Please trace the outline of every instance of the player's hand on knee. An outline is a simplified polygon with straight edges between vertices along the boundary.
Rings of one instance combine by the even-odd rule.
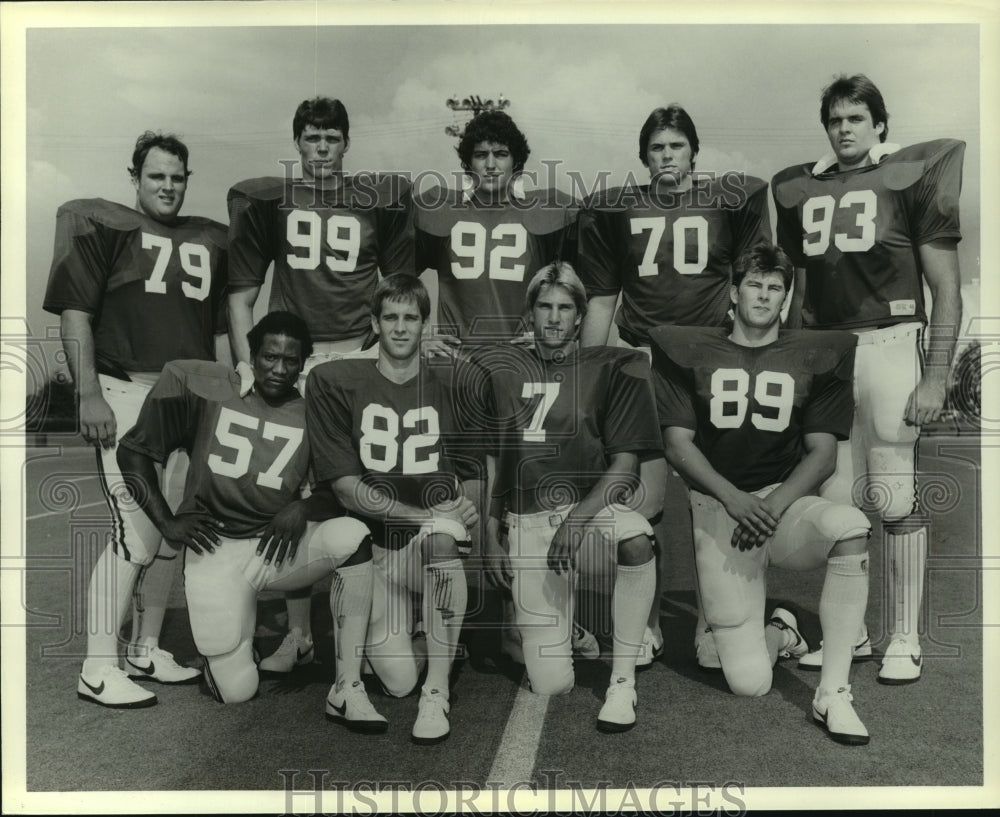
[[[486,568],[487,578],[495,588],[510,590],[513,577],[509,557],[506,549],[495,536],[487,536],[485,546]]]
[[[479,515],[478,510],[473,502],[465,496],[461,496],[456,499],[442,502],[435,505],[430,509],[433,515],[442,517],[456,521],[467,529],[473,528],[479,522]]]
[[[258,556],[263,555],[266,565],[274,561],[275,566],[280,566],[286,557],[290,562],[294,559],[300,541],[306,529],[307,523],[306,502],[298,500],[290,503],[277,513],[262,533],[256,552]]]
[[[732,546],[744,550],[757,546],[774,533],[780,517],[768,505],[765,500],[747,492],[737,491],[723,503],[727,512],[737,523],[731,541]]]
[[[435,357],[442,357],[453,358],[457,356],[461,345],[461,340],[455,335],[435,334],[423,338],[421,344],[421,354],[424,358]]]
[[[581,533],[578,527],[570,525],[565,520],[556,531],[550,544],[547,556],[547,566],[557,574],[570,572],[574,566],[575,556],[580,544]]]
[[[215,546],[219,545],[218,529],[224,527],[223,523],[213,518],[205,511],[194,511],[194,512],[178,514],[166,524],[161,532],[166,540],[178,547],[188,547],[196,553],[200,554],[204,552],[213,553]]]
[[[922,380],[909,396],[904,416],[904,422],[908,425],[920,425],[933,422],[939,419],[943,413],[946,396],[946,382],[936,380],[929,382]]]
[[[117,426],[115,414],[100,392],[85,396],[81,394],[79,412],[81,434],[88,443],[98,443],[102,448],[107,449],[113,448],[116,443]]]

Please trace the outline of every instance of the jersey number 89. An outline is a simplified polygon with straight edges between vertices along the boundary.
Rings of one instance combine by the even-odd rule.
[[[739,428],[743,423],[749,406],[750,376],[744,369],[726,368],[713,371],[711,382],[710,419],[714,426],[720,429]],[[751,413],[751,422],[755,428],[764,431],[779,432],[788,427],[793,405],[795,385],[794,378],[786,372],[762,371],[756,375],[753,391],[754,401],[761,406],[776,409],[776,417],[767,417],[758,412]]]

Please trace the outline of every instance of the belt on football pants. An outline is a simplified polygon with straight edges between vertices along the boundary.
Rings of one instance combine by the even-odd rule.
[[[907,322],[876,329],[861,329],[851,330],[858,336],[858,345],[873,345],[889,343],[913,334],[919,333],[923,325],[919,322]]]
[[[521,530],[532,528],[558,528],[563,522],[574,506],[566,505],[551,511],[541,511],[529,514],[516,514],[511,512],[507,513],[503,523],[510,527],[516,527]]]

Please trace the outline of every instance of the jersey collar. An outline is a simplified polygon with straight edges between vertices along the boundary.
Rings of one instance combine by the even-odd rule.
[[[464,174],[462,178],[462,203],[467,204],[472,198],[476,188],[476,183],[474,177],[469,174]],[[509,186],[509,191],[512,196],[520,201],[524,201],[526,197],[523,177],[519,174],[512,179]]]
[[[876,165],[884,158],[900,149],[900,144],[887,142],[881,143],[872,148],[869,153],[869,160],[871,164]],[[829,170],[837,165],[837,158],[835,152],[831,151],[826,154],[815,164],[810,172],[811,176],[817,176]]]

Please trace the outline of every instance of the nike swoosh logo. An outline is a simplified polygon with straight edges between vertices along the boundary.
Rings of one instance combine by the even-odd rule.
[[[129,659],[128,660],[129,665],[139,671],[147,675],[152,676],[155,672],[155,663],[151,661],[150,665],[147,667],[143,667],[136,664]]]
[[[342,705],[338,706],[331,703],[331,707],[342,717],[346,715],[346,698]]]
[[[96,687],[89,684],[82,675],[80,677],[85,686],[89,689],[96,695],[102,694],[105,688],[105,683],[102,681],[99,686]]]
[[[921,667],[922,657],[923,656],[910,654],[910,658],[912,662],[916,667]]]
[[[308,655],[309,651],[308,648],[304,653],[301,648],[297,648],[297,662],[300,661]]]

